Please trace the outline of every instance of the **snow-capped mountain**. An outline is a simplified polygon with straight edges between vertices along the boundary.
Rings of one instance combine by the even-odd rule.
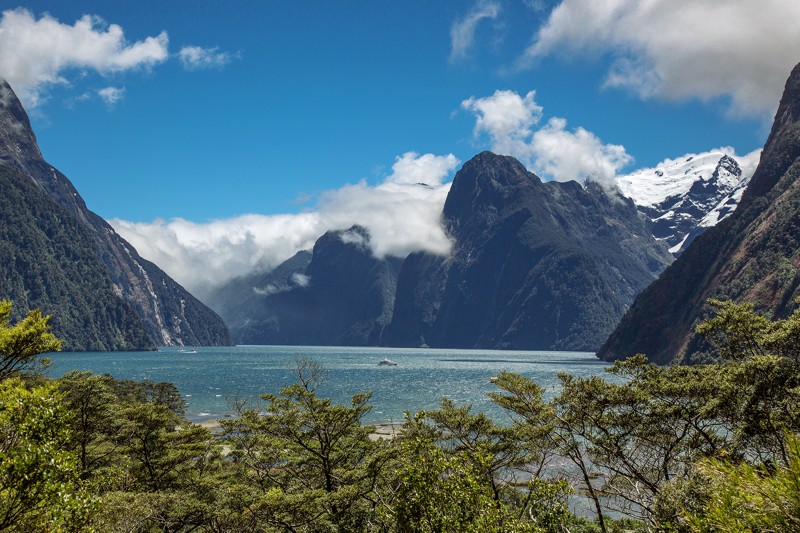
[[[653,233],[657,239],[665,241],[674,255],[678,255],[700,234],[708,228],[715,225],[734,211],[758,163],[761,150],[742,156],[737,156],[732,148],[725,148],[698,154],[687,154],[680,158],[666,160],[655,167],[642,169],[616,178],[616,184],[623,194],[633,199],[638,208],[653,221]]]

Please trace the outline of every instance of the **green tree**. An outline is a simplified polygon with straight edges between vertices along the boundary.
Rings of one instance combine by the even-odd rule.
[[[368,531],[376,504],[376,489],[384,466],[390,458],[382,449],[382,443],[369,439],[374,427],[361,425],[363,418],[370,410],[368,393],[354,395],[350,406],[333,404],[330,399],[317,397],[316,389],[325,375],[321,366],[311,361],[302,361],[296,370],[297,382],[282,389],[279,395],[267,394],[261,397],[267,402],[263,410],[244,409],[239,419],[222,422],[226,438],[232,446],[231,458],[239,469],[246,510],[259,521],[279,530],[294,531]]]
[[[73,452],[68,451],[70,438],[70,414],[54,384],[50,383],[28,390],[19,379],[13,378],[0,382],[0,530],[29,531],[84,530],[94,506],[93,499],[80,484],[78,461]]]
[[[30,311],[25,318],[12,326],[9,322],[13,303],[3,299],[0,303],[0,380],[25,372],[38,371],[49,365],[49,360],[35,357],[40,354],[60,350],[61,346],[60,341],[49,332],[49,316],[42,316],[41,312],[37,310]]]
[[[544,455],[543,450],[532,442],[527,426],[515,425],[508,427],[500,426],[483,413],[473,413],[471,405],[458,407],[449,399],[441,398],[439,410],[422,411],[415,419],[409,419],[403,428],[403,437],[412,439],[418,436],[427,439],[446,453],[464,458],[475,457],[474,470],[491,489],[494,498],[500,500],[507,488],[514,485],[521,477],[526,479],[540,473]],[[531,465],[535,465],[534,471],[530,472]]]
[[[73,414],[71,425],[71,446],[77,453],[83,478],[88,478],[100,470],[112,468],[119,459],[119,447],[114,438],[120,431],[119,402],[111,387],[112,377],[103,375],[94,375],[89,372],[72,371],[57,381],[59,390],[63,393],[66,405]]]
[[[733,463],[727,460],[717,459],[703,461],[699,466],[700,472],[706,478],[708,485],[705,490],[706,499],[703,505],[686,511],[686,520],[693,531],[731,533],[744,531],[763,532],[800,532],[800,440],[794,435],[787,439],[789,460],[787,465],[776,469],[754,466],[744,462]]]
[[[439,447],[420,431],[413,437],[403,438],[402,449],[403,462],[399,472],[399,482],[392,502],[381,510],[388,514],[395,530],[401,533],[448,533],[477,532],[485,533],[550,531],[533,521],[519,518],[512,508],[496,498],[494,491],[485,474],[490,468],[495,459],[487,453],[462,451],[448,452]],[[543,506],[552,521],[557,522],[569,516],[564,503],[566,486],[557,486],[555,491],[548,495],[548,504]],[[544,494],[543,488],[532,482],[529,487],[538,497]],[[422,424],[421,414],[409,419],[407,425]]]

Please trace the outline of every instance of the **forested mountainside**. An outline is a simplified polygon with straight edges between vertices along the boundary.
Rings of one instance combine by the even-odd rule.
[[[65,176],[43,159],[24,108],[6,81],[0,83],[0,165],[6,180],[14,179],[19,187],[19,175],[26,176],[41,194],[36,196],[39,202],[48,199],[63,208],[60,216],[66,221],[67,215],[82,226],[84,235],[90,239],[95,258],[105,272],[105,276],[72,279],[73,284],[91,294],[100,280],[110,279],[110,289],[121,301],[99,314],[110,313],[121,305],[133,313],[139,324],[130,323],[130,317],[124,312],[117,313],[119,320],[111,329],[99,336],[108,340],[98,343],[92,341],[80,342],[74,337],[65,345],[83,349],[87,345],[96,349],[141,349],[158,345],[188,344],[195,345],[225,345],[231,342],[227,328],[219,317],[153,264],[141,258],[133,247],[123,239],[101,218],[87,208],[79,193]],[[24,266],[15,259],[46,249],[22,250],[24,243],[13,246],[4,242],[8,249],[14,249],[16,255],[8,268],[27,268],[27,271],[15,271],[0,281],[0,295],[15,300],[15,312],[24,312],[24,301],[38,301],[40,290],[46,291],[42,301],[55,302],[62,294],[47,286],[36,288],[26,285],[24,281],[42,277],[44,273],[32,271],[44,263],[58,264],[65,260],[64,256],[54,255]],[[71,331],[77,332],[81,311],[70,307],[70,301],[59,302],[58,316],[54,317],[54,324],[72,322]],[[125,339],[109,340],[120,332],[138,330],[145,330],[147,339],[138,334]],[[43,312],[52,314],[57,310],[41,305]],[[37,216],[29,212],[23,219],[32,220]],[[53,240],[53,247],[70,246]],[[55,333],[66,338],[66,334],[56,327]],[[97,295],[98,302],[107,300],[105,296]],[[86,248],[86,243],[76,243],[80,248]],[[29,228],[33,233],[43,228]]]

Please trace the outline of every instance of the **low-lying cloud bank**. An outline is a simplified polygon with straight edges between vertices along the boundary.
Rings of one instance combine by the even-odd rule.
[[[442,156],[409,152],[397,158],[389,176],[379,185],[370,185],[363,181],[323,193],[312,211],[295,214],[265,215],[251,214],[205,223],[196,223],[182,219],[164,220],[143,223],[114,219],[109,221],[116,231],[132,244],[142,256],[152,261],[189,290],[202,298],[211,289],[239,276],[258,270],[265,271],[273,268],[299,251],[312,248],[315,241],[328,230],[345,229],[357,223],[370,229],[372,251],[379,257],[390,256],[404,257],[414,251],[422,250],[440,254],[448,254],[451,243],[441,223],[441,213],[451,183],[443,183],[460,162],[453,154]]]

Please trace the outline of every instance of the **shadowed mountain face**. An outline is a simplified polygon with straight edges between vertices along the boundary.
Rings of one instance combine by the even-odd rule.
[[[400,273],[392,323],[383,338],[387,345],[476,348],[593,350],[600,344],[633,299],[672,259],[664,245],[655,241],[648,220],[638,213],[631,200],[606,191],[597,184],[543,182],[513,158],[483,152],[465,164],[455,178],[444,208],[444,220],[455,242],[452,254],[445,258],[418,253],[407,257]]]
[[[237,343],[419,346],[473,348],[594,350],[612,329],[636,294],[654,279],[672,258],[664,245],[653,238],[649,220],[638,212],[632,201],[590,182],[585,188],[577,183],[544,183],[514,159],[485,152],[470,160],[456,175],[443,211],[443,220],[455,244],[448,257],[416,252],[404,259],[374,257],[366,229],[356,226],[346,231],[331,231],[319,239],[311,253],[303,251],[270,273],[242,278],[218,290],[211,298],[230,327]]]
[[[345,231],[330,231],[317,240],[312,252],[300,252],[270,273],[248,276],[233,281],[212,296],[220,313],[226,320],[237,343],[248,344],[336,345],[360,346],[379,345],[383,330],[391,319],[400,260],[395,258],[379,259],[372,255],[369,245],[369,233],[363,227],[355,226]]]
[[[1,80],[0,85],[0,168],[5,171],[4,176],[27,176],[42,194],[42,198],[48,199],[61,207],[82,226],[84,232],[92,242],[95,255],[102,265],[110,284],[110,289],[139,322],[138,326],[130,324],[131,317],[123,313],[119,314],[118,332],[139,328],[145,331],[149,340],[102,343],[95,349],[138,349],[161,345],[185,344],[198,345],[219,345],[230,344],[229,334],[221,319],[152,263],[141,258],[133,247],[123,239],[101,218],[89,210],[81,197],[67,178],[43,159],[24,109],[9,85]],[[0,286],[4,297],[20,301],[20,291],[29,291],[28,287],[15,285],[16,289],[12,291],[10,286]],[[48,293],[48,301],[54,304],[62,296]],[[87,283],[87,288],[94,280],[73,279],[74,284]],[[52,261],[59,262],[66,260],[63,256],[53,256]],[[44,313],[55,313],[42,304]],[[55,322],[66,320],[63,316],[55,316]],[[74,339],[73,346],[82,347],[78,339]]]
[[[638,297],[619,325],[597,354],[603,359],[610,360],[628,357],[640,351],[657,363],[667,363],[678,357],[704,350],[703,342],[694,332],[695,325],[703,318],[706,299],[713,298],[754,302],[759,310],[770,313],[776,318],[786,317],[795,307],[794,300],[800,293],[800,189],[797,179],[800,175],[800,64],[790,75],[759,164],[736,210],[731,216],[698,237],[692,244],[659,278]]]

